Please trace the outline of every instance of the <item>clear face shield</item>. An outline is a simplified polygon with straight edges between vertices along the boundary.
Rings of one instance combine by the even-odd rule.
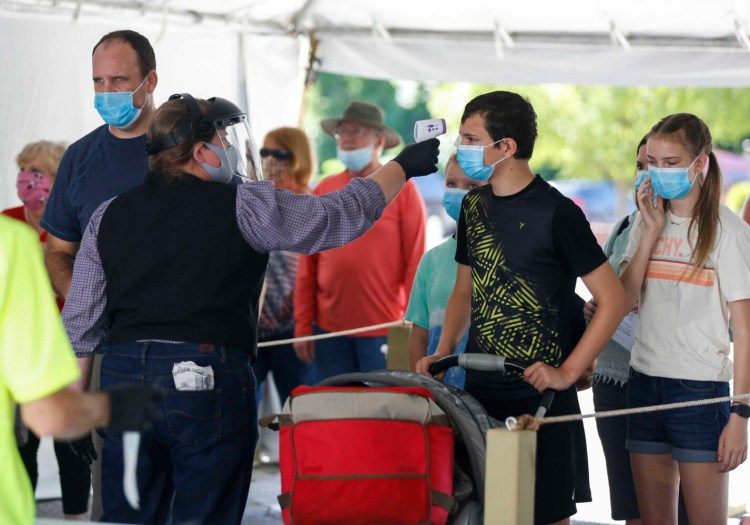
[[[241,182],[256,181],[264,180],[260,160],[259,150],[256,146],[246,115],[245,114],[213,121],[222,145],[226,153],[233,174],[241,178]]]

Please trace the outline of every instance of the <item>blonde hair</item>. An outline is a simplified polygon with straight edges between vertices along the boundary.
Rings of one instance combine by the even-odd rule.
[[[191,134],[174,146],[149,157],[149,170],[156,172],[160,172],[168,176],[175,177],[181,176],[184,172],[184,165],[192,159],[194,146],[200,142],[208,140],[205,136],[199,137]],[[167,136],[179,130],[183,122],[190,117],[190,109],[188,103],[185,99],[172,99],[162,104],[156,111],[147,131],[147,139],[151,141]],[[203,99],[194,99],[200,111],[205,114],[210,107],[210,103]]]
[[[303,188],[307,188],[312,177],[315,166],[313,152],[309,141],[305,133],[300,128],[286,127],[283,127],[272,130],[266,134],[266,140],[271,140],[277,143],[284,149],[288,150],[292,155],[291,162],[292,178],[297,185]]]
[[[449,168],[452,164],[457,164],[457,154],[453,153],[454,154],[451,154],[446,162],[444,173],[448,174],[447,173]]]
[[[649,134],[649,138],[659,137],[679,143],[685,146],[694,159],[702,154],[707,154],[709,161],[709,169],[703,180],[699,198],[688,228],[688,238],[692,252],[691,259],[693,266],[692,275],[704,267],[714,246],[718,234],[720,201],[723,187],[722,174],[717,160],[712,150],[712,138],[709,128],[701,119],[694,115],[686,113],[679,113],[665,117],[654,126]],[[695,230],[698,236],[692,235]]]
[[[20,167],[29,163],[39,155],[41,167],[48,176],[53,180],[55,179],[62,157],[67,147],[66,143],[42,140],[27,144],[16,157],[16,164]]]

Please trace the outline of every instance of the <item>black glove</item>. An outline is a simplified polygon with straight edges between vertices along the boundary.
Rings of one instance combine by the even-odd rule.
[[[89,434],[77,440],[70,441],[69,445],[75,455],[90,465],[94,461],[98,459],[90,432]]]
[[[156,404],[161,398],[160,391],[142,385],[119,385],[103,391],[110,397],[110,418],[107,429],[113,432],[140,431],[149,429],[152,422],[158,418]]]
[[[416,176],[422,176],[431,174],[437,172],[437,165],[439,150],[439,141],[436,137],[424,141],[405,146],[402,150],[393,160],[399,164],[405,172],[407,179]]]

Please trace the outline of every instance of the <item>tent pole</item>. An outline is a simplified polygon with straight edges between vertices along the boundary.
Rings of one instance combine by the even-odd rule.
[[[310,31],[309,36],[309,48],[303,88],[301,98],[300,108],[298,118],[298,127],[302,128],[306,107],[306,98],[308,87],[316,81],[317,77],[317,72],[321,62],[317,55],[317,47],[319,42],[315,35],[315,31]]]

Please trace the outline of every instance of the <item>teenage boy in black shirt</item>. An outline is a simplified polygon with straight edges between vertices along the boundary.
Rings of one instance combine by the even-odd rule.
[[[470,323],[470,333],[467,352],[498,354],[532,363],[523,375],[467,371],[465,388],[497,419],[535,412],[545,388],[559,391],[547,415],[580,413],[574,384],[606,345],[625,313],[625,296],[622,286],[597,243],[581,210],[531,170],[529,164],[537,134],[536,115],[531,104],[517,93],[498,91],[478,96],[466,105],[461,122],[457,160],[468,177],[489,179],[490,184],[469,192],[463,200],[457,235],[457,280],[447,306],[443,331],[435,354],[419,361],[416,371],[427,374],[430,362],[450,354]],[[566,524],[576,511],[576,501],[590,501],[587,486],[585,439],[581,422],[541,426],[538,436],[535,502],[535,522],[541,524]],[[587,330],[573,349],[569,336],[576,277],[581,277],[599,307]]]

